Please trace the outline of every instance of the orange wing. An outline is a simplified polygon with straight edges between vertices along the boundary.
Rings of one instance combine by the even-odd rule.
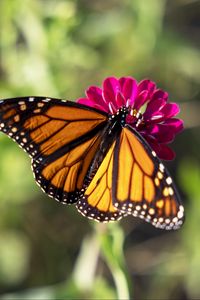
[[[126,215],[124,212],[119,210],[113,206],[112,201],[112,182],[113,166],[113,162],[115,142],[114,142],[109,149],[92,180],[86,190],[83,197],[78,201],[76,205],[79,212],[88,217],[97,221],[102,222],[114,221],[119,219]]]
[[[135,130],[128,126],[123,128],[120,136],[117,140],[114,152],[113,169],[113,178],[112,187],[113,205],[119,210],[146,220],[147,222],[151,222],[156,227],[164,229],[177,229],[182,225],[184,217],[184,210],[172,180],[164,166],[144,140]]]
[[[81,193],[83,186],[83,181],[94,155],[100,143],[100,139],[101,133],[105,126],[107,121],[107,114],[99,112],[97,110],[88,108],[85,106],[71,102],[39,97],[28,97],[30,98],[10,99],[0,102],[0,130],[16,141],[32,158],[33,170],[37,181],[44,191],[51,196],[64,203],[71,203],[76,202]]]

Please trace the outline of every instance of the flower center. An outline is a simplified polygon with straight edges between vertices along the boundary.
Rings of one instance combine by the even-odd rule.
[[[143,115],[139,109],[139,111],[135,109],[132,108],[130,111],[130,115],[134,117],[136,122],[136,125],[134,126],[138,127],[140,124],[144,124]]]
[[[128,109],[126,117],[126,123],[131,125],[133,127],[138,129],[138,127],[143,126],[145,124],[144,121],[142,112],[139,110],[137,110],[133,107],[130,106],[126,109]]]

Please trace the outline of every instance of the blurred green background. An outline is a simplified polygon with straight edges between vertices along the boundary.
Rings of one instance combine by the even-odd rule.
[[[106,76],[132,76],[140,80],[147,77],[157,82],[158,86],[168,91],[171,100],[179,103],[181,108],[180,116],[185,122],[185,131],[178,136],[173,144],[177,156],[174,161],[166,164],[176,182],[186,209],[186,221],[182,229],[176,232],[164,232],[130,216],[117,223],[106,226],[88,220],[78,213],[74,207],[66,207],[48,198],[34,182],[30,166],[30,159],[15,143],[2,134],[0,136],[0,299],[69,299],[75,298],[82,299],[124,299],[129,297],[137,299],[200,299],[200,293],[200,169],[199,110],[200,90],[200,0],[82,0],[78,1],[58,0],[0,0],[0,98],[33,95],[40,95],[74,100],[84,95],[84,90],[90,85],[99,85]]]

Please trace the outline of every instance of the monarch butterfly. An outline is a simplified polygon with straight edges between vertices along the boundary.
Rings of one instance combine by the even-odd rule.
[[[79,103],[50,98],[38,97],[24,97],[0,101],[0,130],[14,140],[28,153],[32,160],[32,167],[35,179],[45,193],[59,201],[65,204],[75,204],[77,208],[83,215],[101,222],[114,221],[130,214],[143,219],[156,227],[169,230],[178,228],[182,225],[184,218],[184,210],[173,182],[168,172],[156,154],[140,134],[125,121],[131,107],[123,106],[117,110],[114,115]]]

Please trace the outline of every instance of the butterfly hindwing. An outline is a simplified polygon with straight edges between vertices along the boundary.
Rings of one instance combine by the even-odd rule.
[[[103,160],[97,170],[94,176],[86,190],[83,197],[77,203],[77,208],[83,215],[100,222],[106,222],[118,220],[122,218],[126,214],[114,207],[112,201],[112,182],[113,166],[113,162],[115,142],[113,142],[106,154]]]
[[[83,193],[84,188],[83,183],[88,169],[91,163],[92,159],[96,152],[100,143],[100,139],[99,135],[95,135],[95,136],[84,142],[53,161],[52,162],[43,164],[32,161],[33,170],[35,175],[36,180],[45,192],[55,199],[63,203],[74,203],[80,198]]]
[[[28,97],[30,98],[10,99],[0,102],[0,130],[4,132],[18,143],[31,156],[33,169],[36,180],[45,192],[51,196],[64,203],[71,203],[76,202],[81,193],[84,178],[86,174],[92,159],[99,145],[101,132],[105,126],[107,119],[107,115],[94,109],[89,109],[85,106],[68,101],[63,101],[56,99],[37,97]]]
[[[177,229],[182,225],[184,217],[183,214],[183,207],[180,202],[178,194],[170,176],[162,163],[144,140],[134,129],[129,126],[125,126],[117,139],[114,152],[113,167],[112,195],[113,201],[113,205],[118,209],[129,214],[132,214],[152,223],[155,226],[159,228],[172,229]]]

